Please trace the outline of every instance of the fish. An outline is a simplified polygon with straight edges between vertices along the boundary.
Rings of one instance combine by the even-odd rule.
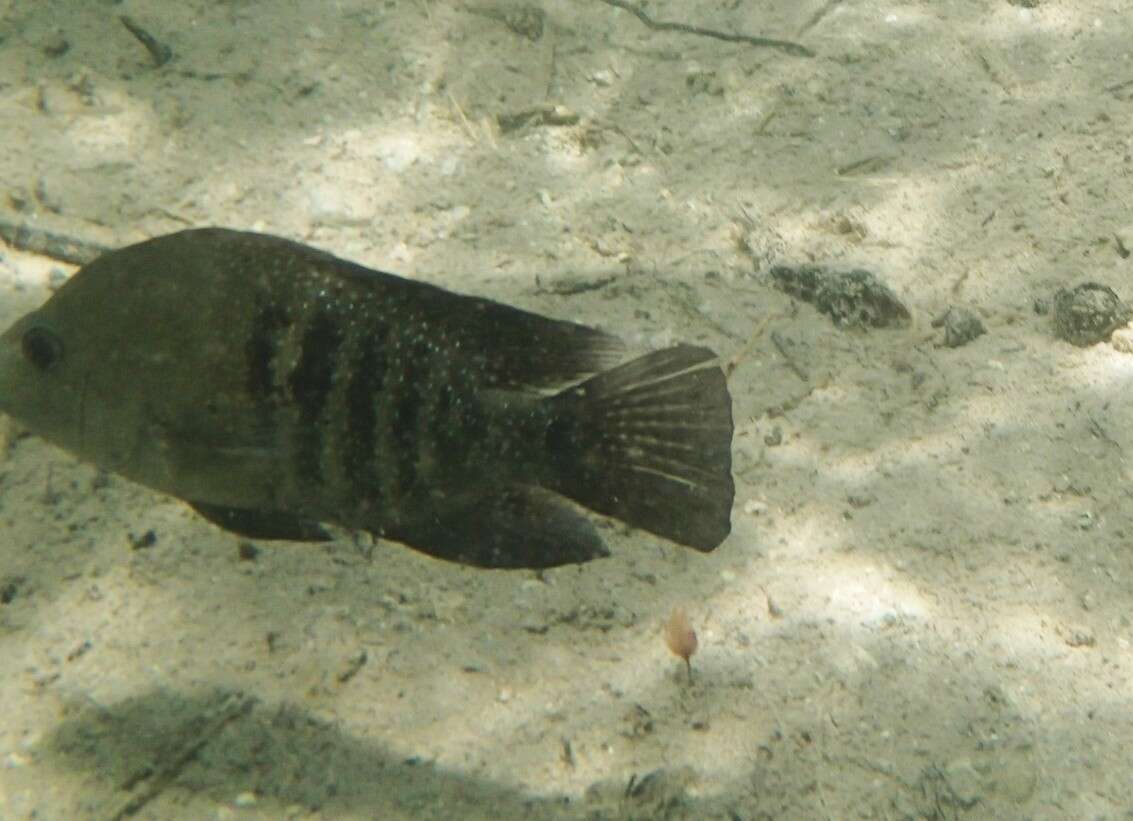
[[[615,334],[362,266],[313,247],[267,234],[212,227],[183,230],[107,252],[78,269],[42,306],[19,319],[0,338],[0,409],[35,435],[98,467],[185,502],[204,518],[241,538],[318,542],[332,538],[328,525],[369,533],[443,560],[485,568],[544,568],[590,561],[610,554],[597,528],[606,517],[702,552],[713,551],[730,533],[734,486],[731,470],[732,402],[718,357],[708,348],[684,343],[627,359],[626,346]]]

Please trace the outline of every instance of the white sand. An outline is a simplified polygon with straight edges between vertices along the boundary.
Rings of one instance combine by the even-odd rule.
[[[1133,806],[1133,664],[1130,470],[1133,358],[1105,344],[1083,351],[1056,340],[1032,303],[1086,277],[1133,295],[1115,234],[1133,247],[1133,16],[1124,0],[1043,1],[1030,10],[999,0],[691,4],[657,0],[648,6],[659,18],[804,41],[816,58],[655,31],[601,3],[546,0],[547,28],[533,44],[491,17],[438,1],[0,3],[0,205],[13,220],[46,213],[78,235],[97,228],[121,244],[194,224],[257,228],[319,245],[351,259],[615,331],[641,347],[700,341],[730,357],[762,330],[734,375],[737,495],[733,534],[713,555],[698,555],[641,534],[613,535],[614,558],[545,574],[488,572],[440,564],[392,544],[264,545],[256,562],[239,561],[236,541],[180,504],[94,470],[10,427],[0,484],[0,647],[0,817],[7,818],[668,818],[1119,818]],[[868,267],[892,285],[917,316],[909,330],[846,332],[770,287],[765,268],[774,260]],[[42,302],[53,263],[0,247],[0,324]],[[952,303],[977,309],[990,332],[962,349],[941,349],[928,321]],[[701,640],[692,687],[659,632],[674,605],[686,607]],[[570,107],[582,122],[502,134],[484,125],[496,116],[551,103]],[[177,58],[159,71],[117,20],[123,10],[173,48]],[[570,297],[548,293],[556,282],[614,277],[609,285]],[[129,538],[153,529],[156,545],[132,551]],[[773,331],[807,380],[800,379],[771,341]]]

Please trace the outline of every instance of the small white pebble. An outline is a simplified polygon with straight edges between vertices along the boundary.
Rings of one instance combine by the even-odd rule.
[[[743,507],[743,512],[748,515],[756,516],[761,515],[768,510],[768,506],[765,502],[758,500],[753,499],[746,501]]]
[[[10,752],[4,759],[4,766],[9,769],[19,768],[27,765],[30,760],[27,756],[18,752]]]
[[[396,174],[405,171],[419,159],[421,151],[415,140],[405,136],[385,138],[378,148],[378,155],[385,167]]]
[[[409,262],[413,255],[408,246],[403,242],[397,242],[389,252],[390,258],[400,263],[405,263]]]
[[[1118,352],[1128,354],[1133,353],[1133,328],[1127,327],[1123,327],[1114,331],[1110,339],[1110,343],[1114,350]]]
[[[590,77],[591,81],[600,86],[607,87],[613,84],[613,74],[609,69],[604,69],[593,72]]]
[[[244,808],[254,806],[257,802],[257,795],[252,791],[243,791],[236,796],[233,803],[236,807]]]

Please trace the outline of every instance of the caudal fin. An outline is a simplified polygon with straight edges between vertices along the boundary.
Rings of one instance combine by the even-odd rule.
[[[550,482],[554,490],[591,509],[666,538],[703,551],[713,550],[729,533],[734,487],[731,471],[732,409],[724,373],[718,365],[705,365],[717,357],[710,349],[691,346],[679,346],[646,355],[603,373],[547,399],[553,411],[545,442],[552,466]]]

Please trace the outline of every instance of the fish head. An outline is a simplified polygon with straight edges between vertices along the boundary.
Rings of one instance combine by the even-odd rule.
[[[0,409],[40,436],[65,446],[72,437],[67,432],[78,427],[82,401],[83,381],[76,367],[75,340],[56,326],[48,312],[35,311],[21,318],[0,337]]]
[[[41,307],[16,321],[0,338],[0,409],[39,437],[110,470],[131,474],[122,465],[136,456],[153,425],[147,425],[147,394],[153,395],[153,376],[161,372],[162,358],[170,358],[158,339],[147,345],[147,336],[152,331],[154,302],[146,299],[136,277],[129,276],[112,252],[81,269]]]
[[[277,476],[280,454],[270,422],[248,390],[249,337],[254,336],[255,306],[274,270],[271,260],[257,266],[258,256],[233,254],[231,235],[208,228],[160,237],[103,254],[77,271],[51,298],[0,335],[0,410],[36,435],[82,459],[156,489],[196,501],[249,506],[259,501],[231,495],[258,493],[269,481],[253,482],[254,476]]]

